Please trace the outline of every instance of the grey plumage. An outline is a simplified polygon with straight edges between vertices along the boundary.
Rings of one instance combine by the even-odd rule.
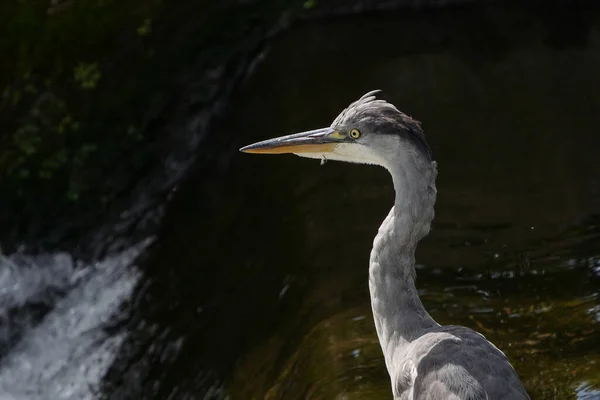
[[[337,116],[331,125],[339,128],[348,127],[350,129],[358,124],[364,126],[371,131],[377,131],[383,134],[395,134],[410,142],[426,157],[431,161],[431,152],[420,124],[420,122],[411,118],[397,109],[394,105],[376,97],[382,90],[374,90],[365,94],[359,99],[351,104]]]
[[[343,111],[328,128],[265,141],[241,148],[244,152],[267,153],[291,152],[300,156],[381,165],[391,173],[396,193],[395,203],[375,237],[369,263],[369,285],[374,322],[391,380],[392,391],[395,399],[434,400],[496,400],[529,398],[515,371],[503,353],[476,331],[460,326],[440,326],[426,311],[418,295],[415,283],[414,257],[417,244],[429,231],[434,215],[437,169],[420,124],[386,101],[377,99],[374,91],[366,94]]]

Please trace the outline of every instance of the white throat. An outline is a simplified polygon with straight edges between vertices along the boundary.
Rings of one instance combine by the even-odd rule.
[[[355,163],[375,165],[385,166],[384,164],[384,160],[379,157],[377,153],[366,146],[360,144],[350,143],[339,143],[336,147],[334,151],[330,153],[293,153],[299,156],[309,158],[324,160],[331,160]]]

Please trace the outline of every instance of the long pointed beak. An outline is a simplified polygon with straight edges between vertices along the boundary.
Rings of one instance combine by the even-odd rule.
[[[246,146],[240,149],[241,152],[262,154],[309,153],[321,153],[325,154],[333,152],[337,145],[343,142],[345,136],[331,128],[324,128],[280,137],[259,142]]]

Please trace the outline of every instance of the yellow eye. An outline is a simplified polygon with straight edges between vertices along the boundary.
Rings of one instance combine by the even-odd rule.
[[[358,139],[361,135],[360,131],[357,129],[351,129],[349,133],[350,137],[354,139]]]

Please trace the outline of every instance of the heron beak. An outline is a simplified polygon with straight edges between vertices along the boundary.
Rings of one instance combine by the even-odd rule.
[[[240,152],[262,154],[282,154],[291,153],[295,154],[316,153],[325,154],[332,153],[338,145],[345,139],[345,135],[331,128],[324,128],[280,137],[259,142],[240,148]]]

